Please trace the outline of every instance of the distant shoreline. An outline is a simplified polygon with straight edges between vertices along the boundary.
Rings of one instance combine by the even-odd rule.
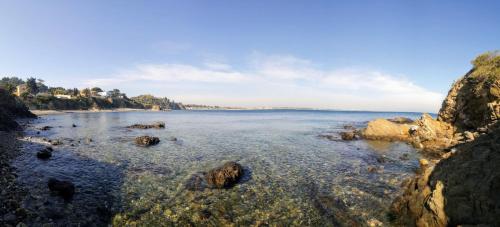
[[[355,110],[346,110],[324,109],[302,108],[220,108],[216,109],[212,108],[190,108],[183,111],[247,111],[270,110],[286,110],[309,111],[321,111],[344,112],[360,112],[383,113],[398,113],[421,114],[424,112],[416,112],[394,111],[377,111]],[[95,113],[118,112],[157,112],[172,111],[168,110],[157,111],[149,109],[120,108],[116,109],[90,110],[29,110],[34,114],[38,116],[51,115],[57,115],[73,113]],[[434,113],[428,113],[434,116],[437,115]]]
[[[147,111],[151,111],[151,110],[146,109],[142,109],[122,108],[118,108],[116,109],[93,110],[30,110],[32,113],[38,116],[51,115],[56,115],[72,113],[91,113],[112,112],[134,112]],[[154,112],[160,112],[158,111],[153,111]]]

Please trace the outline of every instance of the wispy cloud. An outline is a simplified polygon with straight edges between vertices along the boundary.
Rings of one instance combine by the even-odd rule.
[[[308,60],[289,55],[267,55],[259,53],[253,53],[246,67],[237,69],[231,65],[223,62],[213,61],[206,61],[199,65],[179,64],[140,64],[105,78],[86,81],[87,85],[105,86],[113,86],[143,84],[165,82],[172,86],[168,95],[173,95],[180,101],[208,104],[246,106],[282,106],[328,108],[382,110],[423,111],[436,112],[443,97],[438,93],[430,91],[415,84],[410,80],[401,76],[395,76],[373,70],[351,69],[325,69]],[[167,95],[158,89],[157,95]],[[141,88],[143,92],[150,92]]]

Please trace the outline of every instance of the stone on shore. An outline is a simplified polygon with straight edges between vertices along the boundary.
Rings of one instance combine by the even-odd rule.
[[[71,199],[73,196],[75,192],[75,187],[73,183],[68,181],[64,181],[58,180],[54,178],[50,178],[48,182],[48,187],[50,191],[56,192],[62,197],[66,200]]]
[[[163,122],[156,122],[152,124],[135,124],[127,127],[127,128],[140,129],[147,129],[154,128],[158,129],[165,128],[165,123]]]
[[[219,188],[227,188],[233,186],[240,179],[243,174],[243,169],[241,165],[233,161],[230,161],[221,166],[211,170],[205,174],[205,178],[208,185],[212,187]]]
[[[158,137],[144,136],[140,136],[135,139],[135,143],[138,145],[143,146],[150,146],[158,144],[160,141]]]

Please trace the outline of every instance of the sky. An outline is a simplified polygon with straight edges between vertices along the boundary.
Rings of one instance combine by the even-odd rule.
[[[166,1],[72,1],[47,1],[0,0],[0,76],[36,77],[44,79],[47,85],[80,88],[97,86],[107,90],[117,88],[131,96],[146,94],[165,96],[184,103],[244,107],[290,107],[356,110],[437,112],[451,84],[471,68],[470,60],[486,51],[499,49],[500,27],[500,1],[275,1],[271,0],[255,1]]]

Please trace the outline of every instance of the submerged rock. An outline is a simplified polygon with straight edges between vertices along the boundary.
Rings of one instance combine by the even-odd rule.
[[[156,122],[152,124],[135,124],[127,127],[127,128],[142,129],[147,129],[154,128],[158,129],[165,128],[165,123],[163,122]]]
[[[353,140],[357,139],[357,136],[354,131],[349,131],[345,132],[340,132],[341,139],[344,140]]]
[[[44,126],[40,128],[39,129],[39,130],[44,131],[50,130],[52,127],[50,126]]]
[[[64,143],[60,140],[56,139],[57,140],[51,140],[50,143],[51,145],[55,146],[63,144]]]
[[[207,183],[210,187],[222,188],[226,188],[230,187],[236,183],[241,177],[243,173],[243,169],[241,165],[233,161],[230,161],[221,166],[211,170],[205,174],[205,178]]]
[[[52,151],[54,150],[50,147],[47,147],[37,152],[37,158],[42,159],[49,159],[52,155]]]
[[[68,181],[64,181],[58,180],[54,178],[50,178],[48,182],[48,187],[50,191],[56,192],[62,197],[67,200],[72,198],[75,192],[75,187],[73,183]]]
[[[145,136],[142,136],[135,138],[135,141],[137,145],[144,146],[149,146],[158,144],[160,141],[158,137]]]

